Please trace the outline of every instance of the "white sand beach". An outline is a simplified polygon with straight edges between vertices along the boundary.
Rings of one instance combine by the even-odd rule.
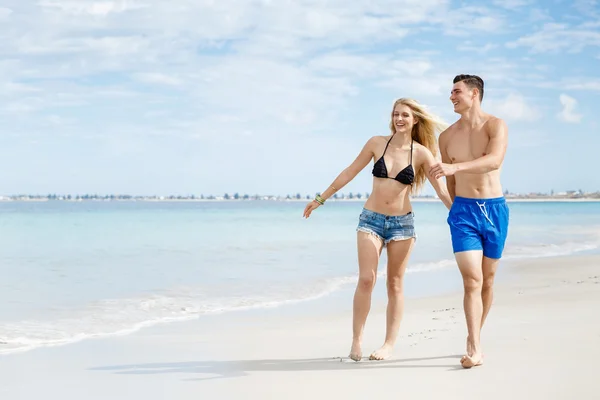
[[[65,400],[126,399],[361,399],[365,398],[386,399],[600,399],[599,372],[600,344],[600,255],[530,260],[510,267],[510,277],[497,285],[494,305],[483,332],[484,365],[468,370],[460,368],[459,359],[464,350],[466,331],[462,309],[462,293],[440,297],[408,300],[398,345],[391,360],[353,362],[346,359],[350,343],[351,297],[346,311],[297,316],[287,313],[284,307],[260,313],[250,312],[201,318],[197,321],[176,323],[148,328],[127,336],[88,340],[67,346],[40,349],[0,357],[0,398],[4,400],[57,399]],[[365,335],[364,352],[366,356],[382,342],[384,333],[384,303],[373,304]]]

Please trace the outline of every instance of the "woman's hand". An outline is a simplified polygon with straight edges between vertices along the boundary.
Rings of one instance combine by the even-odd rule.
[[[307,204],[304,210],[303,217],[308,218],[312,212],[314,210],[320,206],[320,204],[315,200],[313,200]]]

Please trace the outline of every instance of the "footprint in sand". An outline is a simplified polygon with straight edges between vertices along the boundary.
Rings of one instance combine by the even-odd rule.
[[[433,310],[433,312],[443,312],[455,310],[455,308],[447,308],[445,309]]]

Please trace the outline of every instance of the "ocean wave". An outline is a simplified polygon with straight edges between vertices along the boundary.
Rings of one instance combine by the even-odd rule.
[[[505,260],[517,260],[535,258],[551,257],[564,256],[586,251],[594,250],[600,247],[597,242],[584,242],[580,243],[576,242],[567,242],[560,244],[546,244],[542,243],[538,244],[530,244],[526,246],[515,246],[508,248],[503,258]]]
[[[135,298],[102,300],[77,310],[65,310],[56,314],[49,320],[31,320],[0,324],[0,354],[28,351],[39,347],[56,346],[77,342],[85,339],[111,336],[126,335],[156,324],[195,319],[201,316],[254,309],[270,308],[322,298],[356,283],[357,274],[345,276],[322,280],[309,285],[288,286],[284,285],[263,291],[261,295],[243,295],[214,298],[203,297],[201,288],[184,288]],[[568,242],[561,244],[544,244],[508,247],[504,259],[511,260],[545,257],[562,256],[600,248],[597,242],[572,243]],[[412,264],[407,268],[407,273],[422,273],[455,267],[455,259],[444,259],[431,262]],[[377,276],[385,278],[385,271],[381,271]]]

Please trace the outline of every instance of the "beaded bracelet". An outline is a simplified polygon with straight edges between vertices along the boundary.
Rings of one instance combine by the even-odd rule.
[[[316,201],[321,205],[323,205],[324,204],[326,200],[321,197],[321,196],[317,194],[315,198],[315,202]]]

